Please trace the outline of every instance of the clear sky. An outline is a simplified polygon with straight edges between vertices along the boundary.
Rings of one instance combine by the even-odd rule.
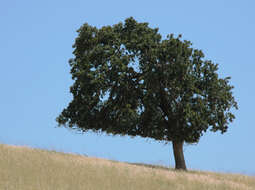
[[[186,145],[184,149],[188,168],[225,172],[236,172],[255,175],[255,149],[254,106],[255,82],[254,78],[255,72],[254,56],[255,52],[255,23],[254,0],[217,0],[211,1],[197,0],[193,1],[185,0],[154,1],[142,0],[116,1],[56,0],[33,1],[29,0],[9,0],[0,2],[0,53],[1,57],[0,66],[0,116],[1,120],[0,129],[0,143],[22,145],[76,153],[128,162],[139,162],[174,166],[174,162],[171,144],[165,145],[152,140],[147,140],[140,138],[118,137],[112,137],[104,135],[96,135],[92,133],[82,135],[64,128],[58,128],[55,119],[72,98],[69,88],[72,83],[68,61],[72,56],[72,45],[77,35],[76,30],[85,22],[98,27],[115,24],[131,16],[140,22],[149,22],[151,27],[158,27],[160,33],[165,37],[168,33],[182,34],[184,39],[190,40],[195,48],[202,49],[205,53],[207,59],[219,64],[220,77],[232,76],[231,84],[235,86],[234,95],[239,105],[239,110],[235,111],[236,119],[226,134],[214,133],[206,133],[197,145]]]

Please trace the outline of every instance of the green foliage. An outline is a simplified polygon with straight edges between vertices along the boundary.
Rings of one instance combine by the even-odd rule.
[[[218,65],[209,60],[205,60],[203,51],[191,48],[191,42],[181,39],[180,35],[176,38],[172,33],[163,41],[157,29],[150,28],[147,23],[139,23],[131,17],[125,20],[125,23],[121,23],[111,26],[106,26],[99,29],[85,23],[78,31],[78,35],[73,46],[74,50],[74,58],[70,60],[71,72],[74,83],[70,89],[73,99],[56,120],[60,125],[84,131],[105,132],[111,134],[115,134],[147,137],[168,142],[175,141],[198,142],[200,137],[209,129],[214,132],[219,130],[223,133],[227,131],[229,123],[233,121],[234,116],[231,112],[231,108],[238,108],[232,93],[233,86],[229,84],[230,77],[220,78],[217,73]]]

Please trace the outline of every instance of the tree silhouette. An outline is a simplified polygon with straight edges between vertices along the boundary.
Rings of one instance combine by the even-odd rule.
[[[121,23],[111,26],[105,26],[99,29],[85,23],[78,31],[78,35],[73,46],[74,50],[74,58],[70,60],[71,72],[74,83],[70,88],[73,98],[66,109],[64,109],[57,119],[58,125],[72,128],[84,132],[91,130],[98,133],[103,132],[108,134],[146,137],[165,142],[172,142],[173,146],[176,168],[186,170],[186,166],[183,153],[183,142],[193,143],[198,142],[200,138],[208,129],[214,132],[219,131],[224,134],[227,130],[229,124],[235,117],[231,112],[231,108],[237,108],[237,104],[232,94],[232,87],[229,83],[230,77],[220,78],[217,73],[218,65],[209,60],[204,59],[204,55],[201,50],[193,49],[190,41],[182,40],[181,36],[175,37],[172,33],[163,40],[157,29],[150,28],[147,23],[139,23],[131,17],[125,20],[125,23]]]

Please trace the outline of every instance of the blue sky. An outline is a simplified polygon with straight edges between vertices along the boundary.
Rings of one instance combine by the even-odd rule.
[[[254,1],[223,0],[207,1],[202,0],[190,1],[186,0],[154,1],[136,0],[122,1],[113,0],[103,1],[80,1],[76,0],[70,1],[54,1],[10,0],[0,2],[0,51],[1,57],[0,66],[0,113],[1,117],[0,132],[0,143],[22,145],[75,153],[129,162],[139,162],[174,166],[174,162],[171,144],[165,145],[156,141],[139,138],[119,137],[114,137],[103,135],[96,135],[92,133],[82,134],[63,128],[58,128],[55,119],[72,98],[69,88],[72,83],[68,61],[72,56],[72,45],[77,35],[76,30],[85,22],[98,27],[115,24],[131,16],[140,22],[149,22],[151,27],[158,27],[160,33],[165,37],[168,33],[182,34],[183,38],[193,42],[193,47],[203,50],[207,58],[219,64],[219,72],[221,77],[232,76],[231,84],[235,86],[234,95],[239,105],[239,110],[235,111],[236,119],[226,134],[214,133],[206,133],[197,145],[186,145],[184,149],[188,168],[225,172],[235,172],[255,175],[255,169],[254,110],[255,104],[252,97],[255,93],[254,83],[255,65],[254,60],[255,48]]]

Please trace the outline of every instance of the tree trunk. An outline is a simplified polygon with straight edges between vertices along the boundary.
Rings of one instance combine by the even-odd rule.
[[[187,170],[184,157],[183,150],[183,146],[184,142],[182,141],[174,141],[172,142],[173,146],[173,149],[175,161],[175,169],[186,170]]]

